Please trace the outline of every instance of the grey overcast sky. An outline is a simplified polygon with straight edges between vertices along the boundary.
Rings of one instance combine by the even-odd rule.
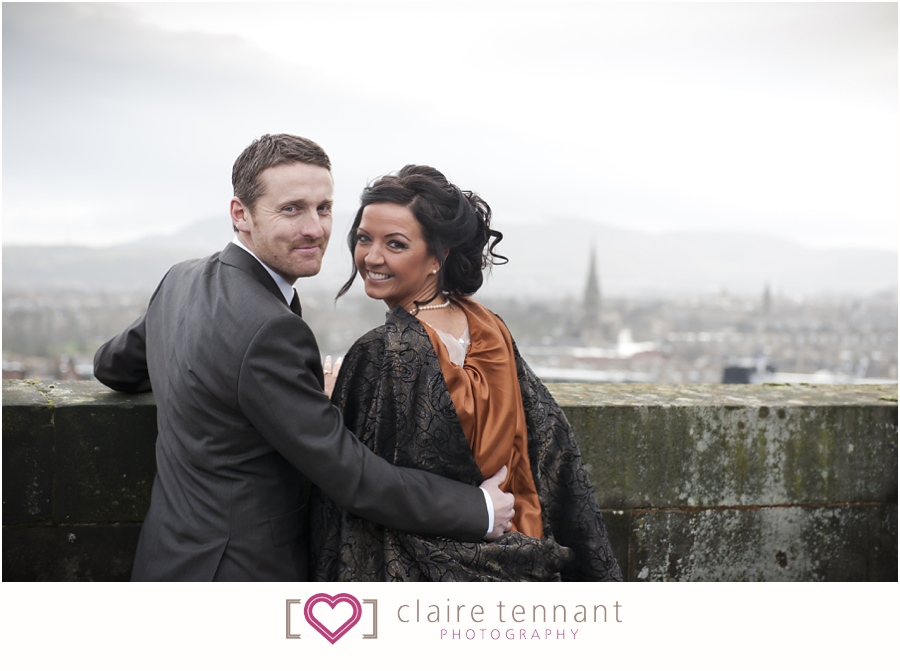
[[[433,164],[461,186],[481,193],[494,208],[498,227],[576,218],[642,231],[713,230],[753,231],[784,236],[815,247],[850,246],[897,250],[898,224],[898,21],[897,4],[691,4],[385,3],[3,4],[3,244],[110,244],[173,231],[209,215],[227,216],[232,162],[247,143],[267,131],[305,135],[321,143],[333,158],[338,212],[351,213],[366,181],[411,162]]]

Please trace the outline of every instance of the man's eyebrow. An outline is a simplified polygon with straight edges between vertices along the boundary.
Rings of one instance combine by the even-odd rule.
[[[301,197],[299,198],[288,198],[281,202],[279,206],[294,205],[301,205],[306,204],[307,200]]]
[[[281,202],[278,207],[283,207],[293,205],[302,207],[306,205],[310,202],[307,198],[299,197],[297,198],[288,198]],[[324,206],[333,207],[333,199],[327,199],[317,202],[316,207]]]

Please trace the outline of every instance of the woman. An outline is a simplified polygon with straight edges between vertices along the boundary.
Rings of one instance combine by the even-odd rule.
[[[356,267],[337,297],[347,291],[359,273],[368,296],[383,300],[390,310],[385,324],[359,339],[345,357],[333,392],[333,402],[342,408],[346,423],[372,450],[394,464],[423,469],[476,485],[505,465],[509,471],[503,489],[516,495],[512,532],[493,542],[469,543],[402,533],[350,515],[316,492],[313,497],[313,566],[318,580],[621,580],[621,573],[610,546],[598,504],[570,428],[561,410],[520,356],[502,320],[470,298],[483,283],[483,272],[496,259],[507,261],[493,250],[503,235],[490,228],[491,209],[479,196],[458,189],[432,167],[408,165],[396,174],[380,178],[365,190],[348,239]]]

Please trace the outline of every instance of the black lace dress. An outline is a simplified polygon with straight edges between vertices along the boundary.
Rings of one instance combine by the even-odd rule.
[[[543,384],[515,351],[516,364],[526,419],[529,457],[542,511],[544,539],[509,532],[498,541],[474,543],[410,534],[384,527],[347,513],[314,488],[311,498],[312,550],[312,579],[328,581],[488,581],[623,580],[609,541],[597,500],[568,421]],[[387,314],[386,324],[362,336],[345,356],[332,400],[343,410],[346,425],[372,450],[395,465],[421,469],[475,485],[483,480],[459,421],[430,338],[420,322],[400,307]]]

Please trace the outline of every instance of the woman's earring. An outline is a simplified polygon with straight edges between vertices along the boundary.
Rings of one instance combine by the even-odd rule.
[[[437,274],[438,270],[437,269],[433,269],[431,272],[432,275]]]

